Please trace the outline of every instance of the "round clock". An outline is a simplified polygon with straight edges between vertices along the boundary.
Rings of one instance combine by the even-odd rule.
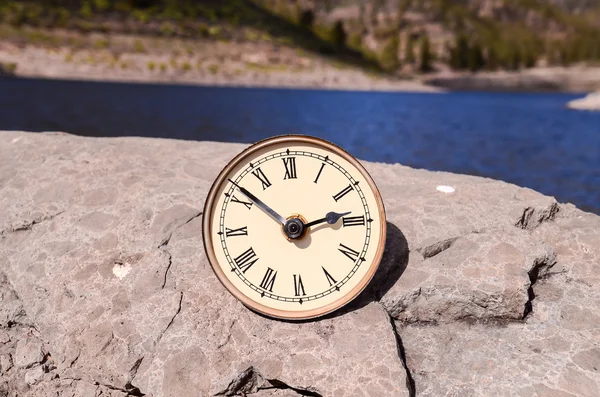
[[[292,135],[272,138],[254,144],[239,154],[222,170],[210,190],[205,204],[203,220],[203,239],[206,253],[215,273],[224,286],[245,305],[265,315],[285,319],[302,319],[313,318],[334,311],[352,300],[364,289],[375,273],[384,250],[386,227],[385,211],[380,194],[373,180],[358,160],[340,148],[326,141],[313,137]]]

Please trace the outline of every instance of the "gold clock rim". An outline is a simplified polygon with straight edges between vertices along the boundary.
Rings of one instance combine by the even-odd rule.
[[[262,140],[246,148],[233,158],[221,171],[213,183],[206,199],[203,211],[203,239],[204,249],[212,269],[223,286],[243,304],[262,314],[273,318],[287,320],[305,320],[320,317],[330,313],[346,305],[359,296],[373,278],[380,264],[385,247],[386,235],[386,216],[382,197],[372,177],[360,162],[345,150],[330,142],[320,138],[306,135],[280,135]],[[358,284],[343,296],[322,307],[303,311],[287,311],[273,308],[262,304],[252,299],[242,292],[230,281],[221,268],[215,254],[211,230],[212,222],[212,212],[216,199],[217,192],[227,177],[230,171],[246,157],[264,148],[275,144],[292,142],[313,144],[335,153],[349,162],[360,172],[367,181],[374,194],[378,207],[378,212],[381,220],[380,225],[380,238],[375,255],[369,269]]]

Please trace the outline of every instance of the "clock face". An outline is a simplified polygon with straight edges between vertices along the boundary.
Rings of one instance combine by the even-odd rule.
[[[359,162],[337,146],[319,139],[305,136],[282,136],[260,142],[245,150],[228,164],[212,186],[204,208],[203,236],[206,252],[216,274],[225,287],[246,305],[264,314],[278,318],[301,319],[316,317],[330,312],[348,303],[362,291],[375,273],[382,255],[385,241],[385,213],[380,195],[372,179]]]

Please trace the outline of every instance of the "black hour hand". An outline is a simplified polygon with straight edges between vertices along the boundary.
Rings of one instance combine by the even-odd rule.
[[[331,212],[327,213],[325,217],[308,223],[303,226],[308,227],[321,223],[326,222],[329,224],[335,224],[342,217],[351,213],[351,211],[347,211],[349,212],[341,213]]]

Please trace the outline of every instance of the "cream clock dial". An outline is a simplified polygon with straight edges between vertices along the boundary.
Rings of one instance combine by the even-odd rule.
[[[351,301],[365,288],[377,269],[384,249],[386,226],[384,207],[375,183],[359,162],[346,152],[331,143],[309,136],[281,136],[262,141],[246,149],[232,160],[220,174],[212,186],[205,204],[203,223],[203,238],[206,252],[215,274],[228,290],[250,308],[269,316],[287,319],[303,319],[316,317],[333,311]]]

